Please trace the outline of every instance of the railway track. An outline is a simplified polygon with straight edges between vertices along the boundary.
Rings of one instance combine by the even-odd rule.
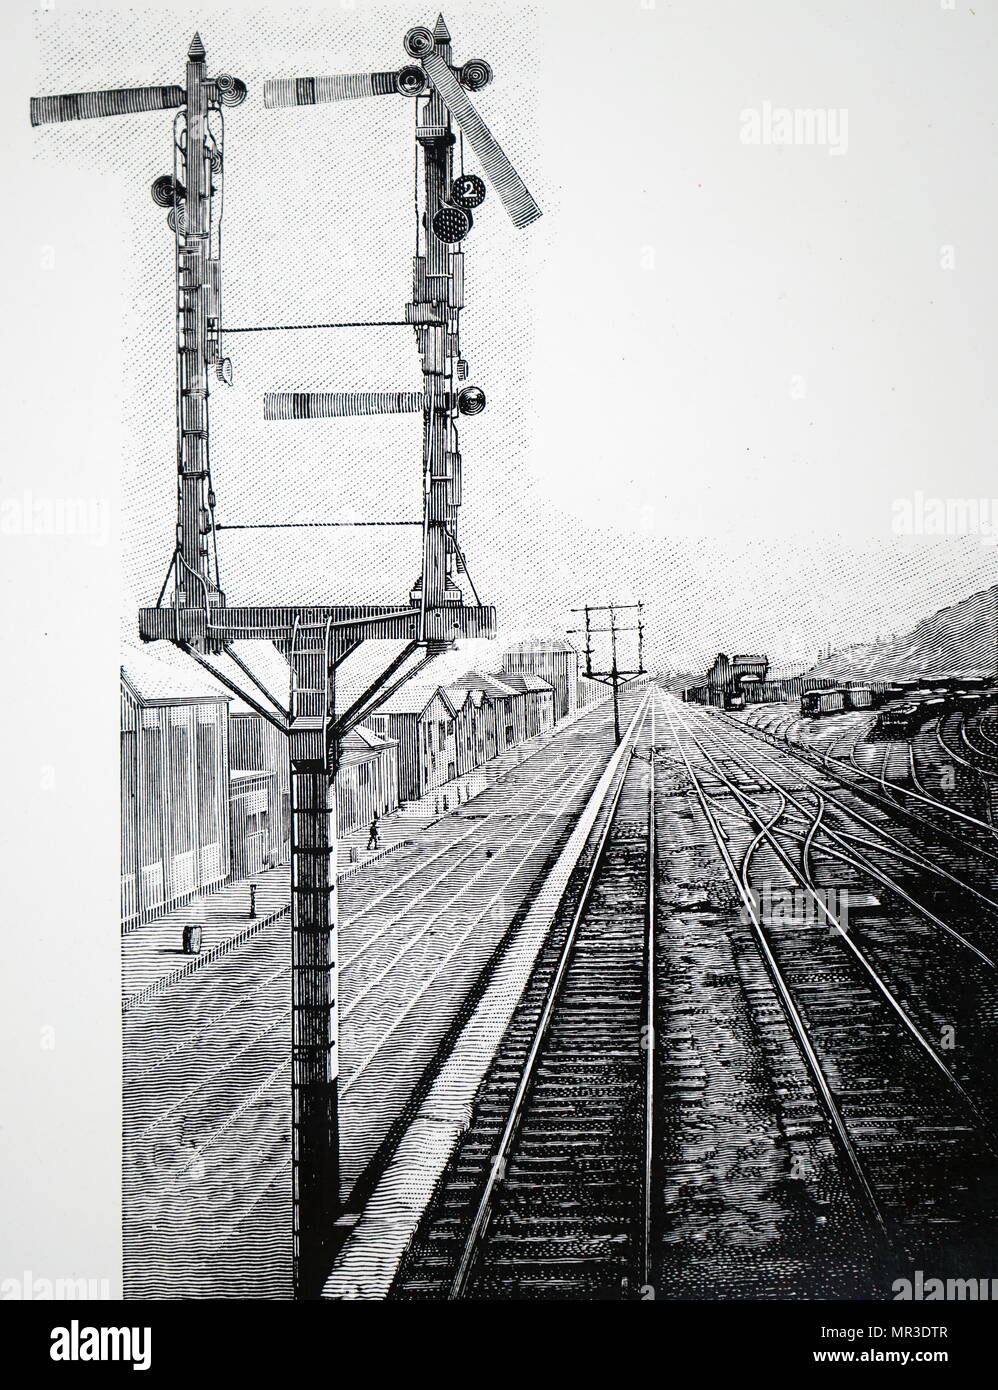
[[[719,862],[742,907],[726,928],[756,960],[751,1008],[766,1020],[777,1014],[800,1073],[794,1084],[770,1043],[743,1064],[771,1096],[790,1094],[794,1119],[784,1142],[800,1157],[800,1134],[828,1154],[804,1181],[811,1210],[829,1211],[840,1260],[844,1230],[856,1278],[876,1296],[886,1272],[915,1266],[958,1276],[970,1250],[992,1248],[998,1235],[998,1110],[987,1042],[998,1020],[998,900],[911,836],[911,818],[890,797],[862,795],[788,752],[778,756],[727,719],[683,707],[655,692],[634,733],[634,751],[598,826],[597,840],[542,955],[475,1104],[473,1118],[400,1272],[391,1296],[404,1299],[627,1299],[677,1287],[678,1247],[694,1228],[668,1196],[710,1131],[709,1108],[667,1106],[657,1091],[656,1013],[685,996],[656,921],[656,878],[667,802],[656,803],[656,747],[699,806]],[[780,1250],[801,1268],[817,1269],[821,1240],[789,1221]],[[805,918],[769,914],[763,904],[772,888],[809,906]],[[873,905],[868,919],[851,920],[829,888],[837,885]],[[954,1025],[962,1047],[949,1052],[942,1019]],[[939,909],[939,896],[966,904],[963,915]],[[681,1142],[672,1126],[689,1126]]]
[[[947,1269],[988,1230],[991,1241],[998,1226],[998,1196],[992,1176],[997,1146],[994,1115],[956,1069],[944,1046],[919,1023],[913,1001],[900,996],[862,933],[855,932],[819,885],[817,863],[842,858],[841,845],[827,840],[827,793],[819,793],[812,808],[763,772],[758,763],[712,727],[707,715],[689,722],[669,711],[668,718],[697,794],[746,909],[761,954],[809,1072],[831,1135],[869,1218],[870,1228],[897,1260]],[[810,923],[768,919],[760,908],[762,884],[806,896],[813,908]],[[938,918],[937,947],[975,954],[971,972],[992,974],[995,964]],[[860,885],[878,875],[875,863],[847,858]],[[960,1013],[960,1000],[954,1000],[953,1019]]]
[[[487,1093],[439,1201],[437,1218],[409,1258],[396,1288],[402,1298],[618,1299],[648,1283],[654,1213],[654,937],[655,861],[654,712],[647,701],[634,729],[632,754],[613,790],[573,906],[553,933],[486,1081]]]
[[[991,823],[929,793],[912,773],[911,763],[905,775],[912,785],[888,779],[883,766],[876,770],[864,767],[857,757],[857,742],[852,743],[847,758],[807,746],[783,736],[777,736],[752,723],[735,719],[720,710],[711,715],[736,730],[742,731],[761,743],[787,749],[797,762],[827,773],[838,780],[841,790],[847,790],[866,801],[871,806],[886,809],[920,833],[932,836],[961,852],[966,851],[968,835],[974,835],[974,854],[998,871],[998,854],[994,850],[995,828]]]

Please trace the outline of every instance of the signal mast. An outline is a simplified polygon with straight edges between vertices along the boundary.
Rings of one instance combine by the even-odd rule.
[[[205,611],[225,603],[219,582],[208,438],[209,376],[231,381],[231,363],[221,355],[221,233],[224,162],[224,108],[240,105],[248,93],[243,82],[225,73],[209,79],[206,69],[206,53],[199,34],[195,34],[187,53],[185,85],[106,90],[31,99],[30,116],[32,126],[179,108],[173,124],[173,171],[156,179],[152,186],[153,202],[168,211],[167,222],[175,236],[176,306],[177,442],[178,489],[176,543],[163,591],[173,576],[173,604],[179,609],[199,604]]]
[[[460,637],[495,636],[495,609],[467,604],[454,576],[467,571],[457,538],[457,515],[463,494],[457,420],[480,414],[487,402],[482,388],[457,385],[468,377],[459,342],[459,315],[464,303],[464,258],[460,246],[487,191],[480,175],[453,172],[454,122],[460,128],[516,227],[523,228],[542,213],[465,93],[486,87],[493,73],[483,59],[452,66],[451,37],[441,15],[433,30],[421,25],[407,32],[402,43],[410,62],[395,71],[271,80],[263,87],[266,107],[312,106],[367,96],[394,96],[416,101],[415,141],[424,166],[420,203],[421,244],[414,259],[413,296],[405,315],[415,331],[423,375],[423,391],[371,392],[276,392],[265,395],[264,418],[279,421],[405,413],[422,414],[423,538],[421,566],[404,608],[331,613],[323,641],[321,624],[294,625],[288,648],[292,664],[291,757],[294,820],[309,851],[297,867],[293,852],[293,1007],[296,1019],[292,1063],[296,1289],[306,1297],[318,1295],[331,1267],[331,1239],[337,1204],[335,933],[335,802],[329,793],[339,739],[415,673],[411,667],[396,679],[404,661],[420,648],[426,661]],[[364,636],[409,636],[401,656],[344,713],[335,713],[330,682],[337,663]],[[319,653],[318,665],[298,660],[308,650]],[[309,743],[308,721],[318,724],[314,743]],[[253,623],[261,622],[260,609],[251,610]]]
[[[469,367],[460,350],[459,333],[465,281],[464,253],[459,248],[473,227],[473,212],[486,198],[486,184],[477,173],[454,173],[454,121],[463,131],[516,227],[524,228],[542,213],[465,93],[481,91],[493,79],[490,64],[478,58],[453,66],[450,34],[441,15],[432,31],[421,25],[407,32],[402,45],[413,62],[396,71],[276,80],[264,84],[264,102],[270,108],[310,105],[380,95],[399,95],[417,101],[415,136],[423,167],[419,242],[413,264],[413,296],[405,307],[406,321],[415,328],[423,375],[423,392],[275,392],[265,396],[264,413],[268,420],[293,420],[393,413],[422,413],[424,501],[422,568],[409,597],[419,606],[421,635],[428,642],[446,637],[449,607],[462,601],[453,576],[466,570],[457,537],[457,514],[461,499],[461,458],[457,428],[459,417],[475,417],[486,408],[486,395],[480,387],[464,385]]]
[[[276,80],[265,85],[267,106],[313,105],[366,95],[395,95],[417,100],[416,143],[423,157],[422,247],[415,257],[413,296],[405,317],[415,330],[422,363],[423,391],[348,393],[272,393],[265,398],[265,418],[277,420],[408,412],[423,414],[423,544],[420,571],[405,601],[373,605],[331,603],[230,605],[220,585],[208,443],[209,372],[231,382],[231,364],[222,354],[220,259],[222,145],[221,108],[244,100],[245,84],[227,76],[207,79],[202,41],[196,35],[188,53],[186,86],[103,91],[32,100],[32,125],[180,107],[174,135],[174,171],[153,183],[153,201],[167,209],[176,240],[178,514],[174,555],[157,603],[138,612],[141,638],[174,642],[287,736],[291,777],[292,1017],[292,1112],[295,1292],[298,1297],[318,1297],[332,1266],[333,1230],[339,1208],[338,1021],[335,773],[340,739],[428,661],[460,637],[494,637],[495,609],[466,602],[454,574],[467,572],[456,535],[462,485],[457,418],[482,413],[486,397],[479,387],[457,385],[468,376],[458,339],[464,284],[462,242],[487,191],[478,174],[453,174],[454,122],[458,125],[517,228],[526,226],[542,213],[465,93],[488,85],[492,71],[482,59],[452,67],[449,33],[441,16],[433,31],[421,25],[405,35],[406,66],[389,73]],[[336,708],[335,679],[338,665],[368,638],[387,639],[402,647],[345,711]],[[270,640],[289,659],[290,689],[287,709],[259,682],[231,645],[246,638]],[[252,685],[238,683],[221,657],[227,654]]]

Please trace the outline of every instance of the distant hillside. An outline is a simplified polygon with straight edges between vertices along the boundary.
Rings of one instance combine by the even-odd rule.
[[[665,688],[677,694],[681,693],[684,688],[702,685],[705,678],[703,672],[671,672],[658,676]]]
[[[900,679],[934,675],[989,676],[998,670],[998,584],[940,610],[921,622],[908,634],[893,640],[850,646],[817,663],[808,674],[817,677],[842,678],[865,676],[874,679]]]

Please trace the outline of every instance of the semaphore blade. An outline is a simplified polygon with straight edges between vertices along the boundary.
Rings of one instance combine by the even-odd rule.
[[[264,420],[294,420],[420,412],[424,409],[425,399],[423,392],[271,392],[264,395]]]
[[[435,49],[421,58],[423,68],[429,80],[453,118],[458,122],[513,222],[520,229],[542,216],[541,210],[471,102],[449,66]]]
[[[267,80],[264,84],[264,104],[266,108],[305,106],[373,96],[397,94],[396,72],[381,73],[343,74],[321,77],[309,77]]]
[[[116,115],[169,109],[183,106],[186,99],[185,90],[177,85],[132,89],[114,89],[36,98],[32,98],[30,104],[30,117],[32,126]]]

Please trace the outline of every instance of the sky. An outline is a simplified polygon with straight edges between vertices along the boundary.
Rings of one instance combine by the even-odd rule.
[[[519,233],[490,196],[466,244],[468,289],[461,340],[490,406],[461,430],[466,481],[461,533],[477,592],[498,607],[502,632],[567,628],[579,603],[644,600],[653,662],[699,670],[717,650],[767,650],[777,666],[811,659],[819,648],[906,630],[931,610],[994,582],[996,549],[977,536],[896,536],[895,507],[916,496],[986,500],[998,494],[994,473],[998,207],[994,198],[996,6],[877,0],[686,4],[629,0],[595,9],[551,0],[530,10],[448,5],[456,58],[486,56],[496,75],[476,103],[545,211],[542,220]],[[187,42],[199,27],[212,71],[231,70],[251,87],[247,103],[227,113],[223,301],[228,327],[401,317],[413,248],[411,103],[394,97],[277,113],[262,108],[264,78],[389,68],[403,63],[402,33],[436,13],[359,0],[320,9],[216,6],[95,11],[65,4],[33,13],[34,92],[181,81]],[[169,163],[170,115],[158,113],[16,133],[20,154],[30,159],[35,227],[58,243],[55,269],[35,302],[40,334],[62,348],[33,383],[37,452],[67,436],[84,441],[94,397],[117,419],[117,444],[102,451],[98,469],[120,471],[117,517],[124,614],[155,598],[170,556],[174,515],[172,239],[147,189]],[[420,374],[408,329],[231,335],[235,383],[212,394],[212,469],[222,523],[419,515],[419,418],[265,424],[260,401],[266,389],[415,389]],[[399,600],[419,568],[411,531],[223,532],[221,578],[231,598]],[[824,144],[745,143],[779,109],[827,112]]]

